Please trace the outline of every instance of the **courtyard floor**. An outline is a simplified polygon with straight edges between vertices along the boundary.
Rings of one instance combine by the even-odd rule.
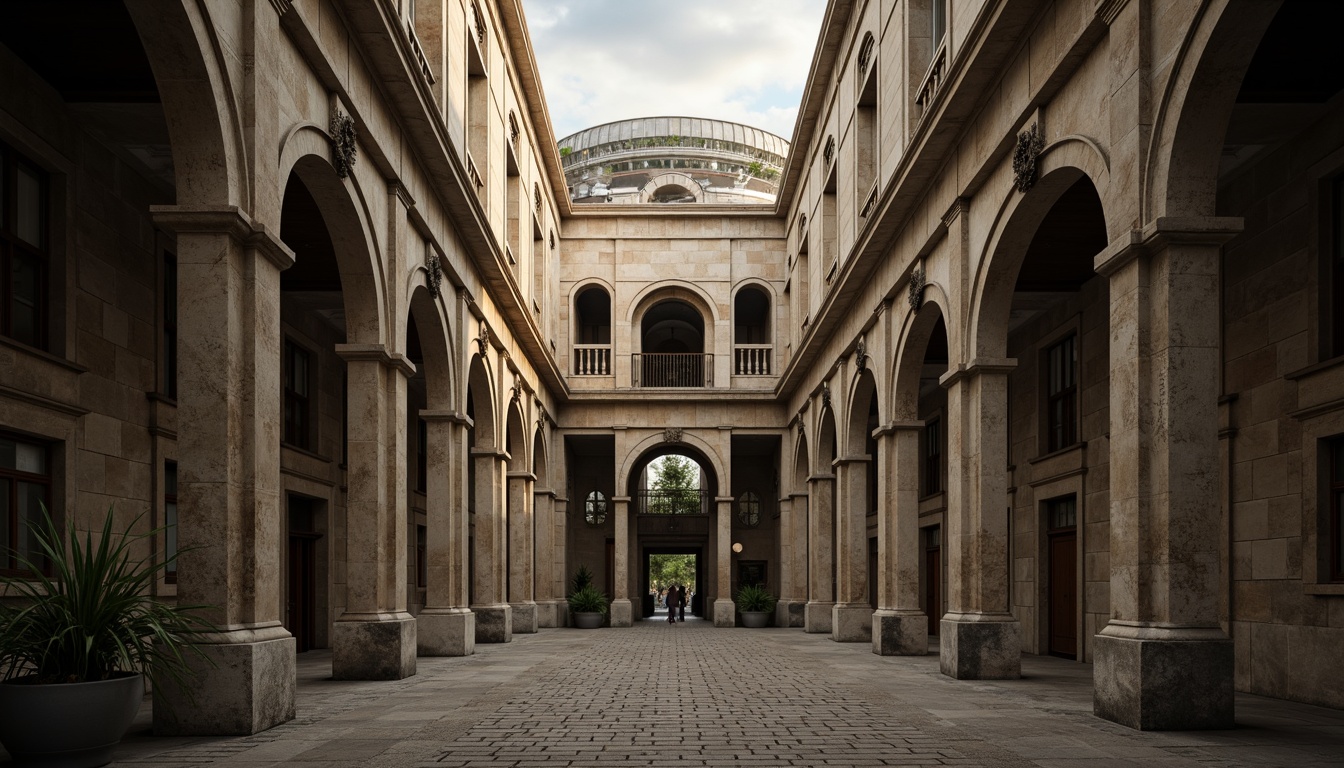
[[[150,735],[148,701],[117,752],[117,766],[268,766],[285,763],[319,766],[438,766],[494,768],[536,766],[868,766],[901,765],[1015,766],[1289,766],[1344,765],[1344,712],[1247,695],[1237,696],[1237,729],[1231,731],[1140,733],[1092,716],[1090,665],[1025,655],[1022,679],[1013,681],[957,681],[939,674],[937,657],[876,657],[867,644],[841,644],[794,629],[718,629],[692,618],[680,625],[648,620],[628,629],[550,629],[500,645],[479,645],[474,657],[418,659],[418,675],[398,682],[331,681],[329,653],[311,652],[299,656],[297,719],[255,736],[228,738],[157,738]]]

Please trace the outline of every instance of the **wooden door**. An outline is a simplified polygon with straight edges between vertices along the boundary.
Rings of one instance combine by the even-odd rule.
[[[926,608],[928,619],[928,634],[932,636],[939,636],[942,611],[941,582],[941,553],[940,540],[938,536],[938,527],[930,530],[928,537],[929,543],[926,548],[926,567],[924,577]]]
[[[312,649],[315,635],[316,596],[315,543],[319,535],[306,533],[291,533],[289,539],[288,562],[288,629],[296,641],[296,652],[303,652]]]
[[[1070,531],[1049,535],[1049,654],[1071,658],[1077,658],[1077,578],[1076,531]]]

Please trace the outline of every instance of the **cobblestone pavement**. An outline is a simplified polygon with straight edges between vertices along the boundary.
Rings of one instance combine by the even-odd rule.
[[[537,766],[925,766],[1123,766],[1344,765],[1344,712],[1243,695],[1238,697],[1238,729],[1224,732],[1140,733],[1095,718],[1091,713],[1091,666],[1047,658],[1024,656],[1024,679],[1013,681],[956,681],[938,674],[937,656],[913,658],[875,657],[867,645],[841,644],[796,630],[717,629],[692,619],[685,623],[641,622],[631,629],[545,630],[504,645],[479,645],[474,657],[418,660],[419,675],[397,682],[332,682],[329,655],[318,651],[300,656],[297,720],[254,736],[216,739],[156,738],[148,734],[148,705],[117,752],[117,766],[172,766],[424,766],[502,768]]]

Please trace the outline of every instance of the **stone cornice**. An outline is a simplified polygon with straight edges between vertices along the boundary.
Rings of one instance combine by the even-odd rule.
[[[952,367],[940,377],[939,383],[942,387],[947,388],[964,379],[968,379],[985,374],[1006,374],[1016,369],[1018,360],[1011,358],[976,358],[970,362]]]
[[[1172,244],[1187,244],[1217,246],[1229,241],[1244,229],[1244,220],[1239,217],[1160,217],[1145,226],[1142,230],[1131,230],[1112,241],[1106,248],[1094,258],[1095,271],[1106,276],[1110,276],[1139,256],[1153,252]]]
[[[408,378],[413,377],[416,371],[416,367],[410,360],[400,353],[389,353],[386,347],[380,344],[335,344],[335,354],[346,362],[357,361],[371,361],[378,362],[401,373]]]
[[[262,224],[254,220],[236,205],[195,207],[165,206],[150,206],[150,215],[155,224],[176,234],[226,234],[245,246],[255,249],[281,270],[287,269],[295,263],[295,256],[292,250]]]
[[[454,410],[437,410],[425,409],[419,411],[418,417],[428,422],[446,422],[470,427],[474,426],[474,420],[464,413]]]

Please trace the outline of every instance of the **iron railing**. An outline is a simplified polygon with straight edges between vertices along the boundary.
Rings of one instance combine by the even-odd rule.
[[[637,353],[632,355],[632,384],[636,387],[713,387],[713,353]]]
[[[672,515],[709,514],[710,493],[706,490],[687,489],[674,491],[639,491],[635,499],[637,514]]]

